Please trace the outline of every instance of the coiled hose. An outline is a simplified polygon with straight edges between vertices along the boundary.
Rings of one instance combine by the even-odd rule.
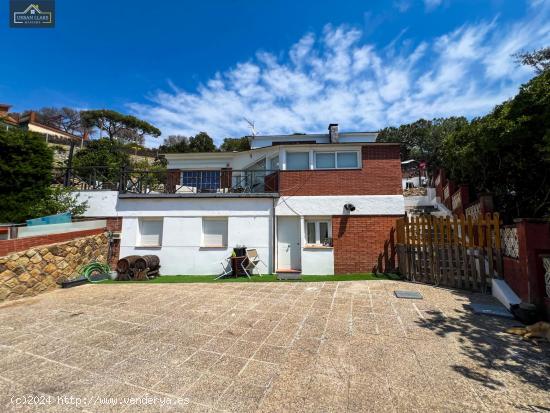
[[[79,274],[87,278],[92,283],[96,282],[100,282],[109,279],[110,267],[106,264],[98,262],[93,262],[82,266],[79,270]]]

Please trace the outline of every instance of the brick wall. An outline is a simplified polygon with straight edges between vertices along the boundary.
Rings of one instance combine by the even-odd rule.
[[[400,216],[367,216],[355,215],[347,216],[333,216],[332,223],[335,274],[358,273],[371,272],[376,264],[378,256],[383,250],[385,240],[389,239],[391,228],[395,226],[396,219],[400,218]]]
[[[550,223],[541,220],[519,219],[516,222],[518,239],[519,253],[518,259],[507,257],[503,257],[503,278],[523,301],[537,305],[542,314],[550,321],[550,297],[546,296],[545,285],[545,271],[542,260],[542,255],[550,254]]]
[[[42,245],[47,245],[71,240],[82,237],[101,234],[104,232],[104,228],[93,229],[56,234],[28,237],[9,240],[0,240],[0,257],[5,256],[11,253],[26,250],[30,248]]]
[[[122,217],[108,217],[106,218],[105,218],[107,222],[106,226],[107,230],[115,232],[120,232],[122,229]]]
[[[391,195],[402,194],[402,179],[400,159],[400,149],[398,145],[373,144],[362,147],[362,169],[334,170],[279,171],[279,190],[281,195],[299,195],[303,196],[322,195]]]
[[[111,245],[111,254],[108,260],[108,262],[112,269],[116,269],[116,264],[119,259],[120,255],[120,239],[113,239]],[[114,232],[122,232],[122,217],[110,217],[106,218],[107,222],[107,230]]]

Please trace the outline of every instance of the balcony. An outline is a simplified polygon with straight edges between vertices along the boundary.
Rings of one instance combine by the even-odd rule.
[[[279,184],[279,170],[235,170],[228,168],[213,170],[176,170],[154,171],[122,169],[118,170],[100,167],[91,168],[59,168],[54,171],[54,183],[74,188],[76,190],[103,190],[118,191],[121,198],[145,197],[268,197],[278,196]]]

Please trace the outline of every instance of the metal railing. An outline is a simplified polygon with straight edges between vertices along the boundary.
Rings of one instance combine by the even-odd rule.
[[[278,193],[279,179],[278,170],[234,170],[230,169],[206,170],[135,170],[123,168],[119,169],[104,167],[87,167],[85,168],[54,168],[54,183],[74,188],[78,190],[115,190],[121,193],[146,194],[162,194],[239,193],[247,194],[260,193]]]
[[[54,168],[52,173],[53,179],[53,184],[61,185],[79,190],[113,190],[118,191],[120,188],[122,169],[103,167],[78,167],[70,168],[65,167],[61,168]]]
[[[125,185],[122,192],[142,194],[166,193],[170,194],[229,193],[271,193],[278,192],[278,171],[221,169],[219,170],[169,170],[160,172],[156,171],[125,171],[121,180]]]

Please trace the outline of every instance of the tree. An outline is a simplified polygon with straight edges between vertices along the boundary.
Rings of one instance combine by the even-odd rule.
[[[0,191],[2,195],[0,205],[0,222],[20,222],[33,217],[31,209],[35,205],[48,196],[49,186],[52,180],[51,171],[53,159],[53,154],[40,134],[18,129],[4,130],[0,129],[0,152],[2,156],[2,162],[0,162]]]
[[[190,139],[182,135],[171,135],[164,139],[164,143],[159,148],[159,152],[164,153],[183,153],[190,152],[189,140]]]
[[[86,127],[99,129],[100,133],[105,132],[110,140],[118,140],[124,142],[142,142],[146,135],[157,137],[161,136],[161,131],[147,122],[130,115],[125,115],[115,111],[114,110],[91,110],[81,112],[82,123]]]
[[[490,192],[493,196],[498,209],[508,220],[517,217],[542,217],[550,215],[550,71],[546,70],[521,87],[519,93],[512,99],[496,107],[490,114],[473,120],[470,125],[449,135],[445,142],[444,155],[445,163],[451,178],[456,181],[469,184],[476,192]]]
[[[378,135],[377,142],[393,142],[401,144],[401,160],[413,159],[426,162],[428,167],[428,171],[432,173],[442,166],[442,148],[445,137],[457,130],[461,129],[468,125],[468,121],[463,117],[453,117],[449,118],[439,118],[431,120],[422,119],[410,124],[405,124],[398,127],[388,127],[381,130]]]
[[[35,112],[39,123],[59,129],[71,134],[78,135],[82,135],[89,130],[85,127],[84,127],[82,123],[80,111],[66,107],[59,108],[51,107],[43,107]]]
[[[205,132],[201,132],[189,139],[189,144],[190,152],[216,152],[216,147],[211,137]]]
[[[519,53],[515,55],[516,59],[516,62],[535,68],[536,72],[539,74],[546,70],[550,69],[550,47],[546,47],[530,52]]]
[[[248,137],[242,137],[240,138],[225,138],[221,146],[220,145],[220,150],[225,152],[240,151],[245,151],[250,150],[250,143]]]
[[[73,166],[77,175],[81,176],[82,178],[89,177],[91,173],[96,173],[100,172],[107,180],[115,181],[118,179],[121,168],[130,165],[130,157],[126,151],[123,151],[123,145],[116,141],[104,138],[97,140],[92,140],[86,147],[75,154],[73,160]]]
[[[80,194],[75,192],[70,188],[57,185],[53,185],[48,188],[47,195],[39,200],[36,204],[31,207],[31,216],[36,217],[56,214],[69,212],[74,216],[79,216],[84,214],[88,207],[88,201],[80,202],[78,200]]]

